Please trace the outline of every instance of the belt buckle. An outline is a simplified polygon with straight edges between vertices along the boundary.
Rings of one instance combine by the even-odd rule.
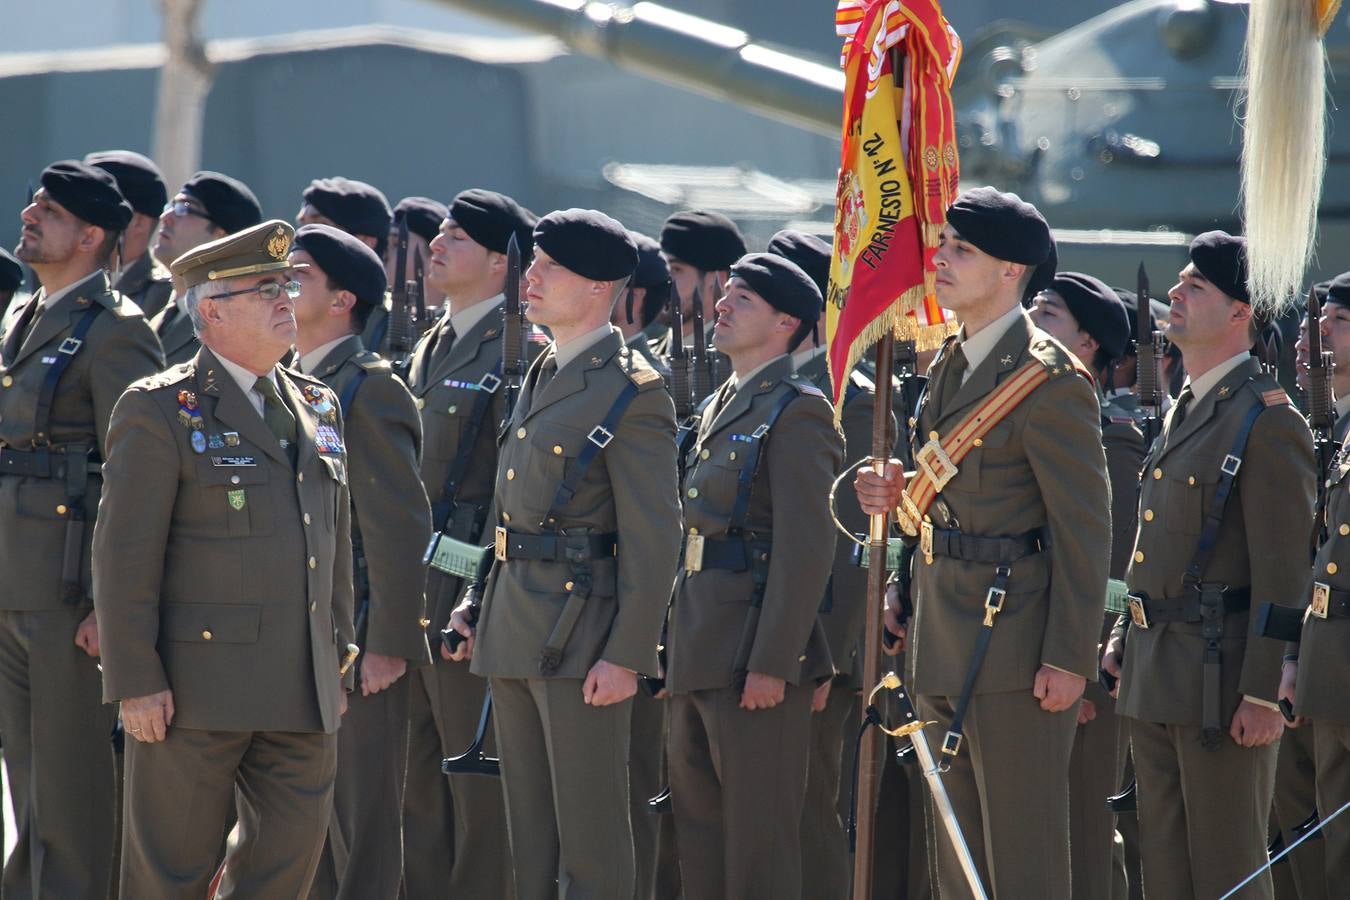
[[[503,526],[496,526],[494,533],[494,556],[497,561],[506,561],[508,557],[507,548],[507,544],[508,530]]]
[[[924,557],[926,564],[931,565],[934,557],[933,552],[933,546],[934,528],[931,521],[925,520],[920,523],[919,530],[919,542],[920,550]]]
[[[928,476],[933,483],[935,491],[940,492],[945,486],[958,472],[957,467],[936,439],[931,439],[920,448],[916,455],[916,463]]]
[[[1328,615],[1331,587],[1327,584],[1314,581],[1310,609],[1311,613],[1318,618],[1326,619]]]
[[[1150,624],[1145,606],[1142,599],[1138,596],[1134,595],[1128,595],[1128,605],[1131,621],[1134,625],[1142,630],[1146,630],[1150,628]]]
[[[703,555],[705,544],[705,536],[700,534],[689,534],[686,539],[684,566],[686,572],[697,572],[702,570],[703,564]]]
[[[602,425],[596,425],[586,437],[600,449],[604,449],[612,440],[615,435]]]

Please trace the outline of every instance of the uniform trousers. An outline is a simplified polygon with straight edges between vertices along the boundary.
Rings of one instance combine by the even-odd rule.
[[[985,888],[993,899],[1071,897],[1069,834],[1069,763],[1076,722],[1076,706],[1059,713],[1046,713],[1028,689],[1011,692],[977,694],[971,698],[963,725],[964,741],[942,779]],[[929,797],[926,825],[933,895],[945,899],[971,896],[950,838]],[[939,754],[936,736],[944,735],[951,725],[956,697],[918,695],[918,712],[922,719],[938,723],[925,731],[934,736],[934,754]]]
[[[1138,789],[1141,858],[1144,893],[1148,900],[1221,896],[1267,860],[1267,825],[1272,804],[1278,744],[1257,748],[1241,748],[1225,734],[1214,751],[1202,747],[1200,726],[1163,724],[1130,719],[1129,725]],[[1274,897],[1270,875],[1268,871],[1243,891],[1244,900]]]
[[[493,778],[476,775],[443,775],[441,759],[465,752],[475,733],[486,689],[486,681],[470,672],[468,663],[443,661],[437,649],[435,663],[410,672],[409,745],[403,820],[405,895],[411,900],[448,900],[468,897],[507,898],[512,896],[511,860],[501,788]],[[495,757],[495,739],[490,729],[484,750]]]
[[[1072,880],[1072,897],[1076,900],[1109,900],[1125,881],[1123,857],[1115,853],[1116,829],[1114,813],[1107,807],[1106,798],[1120,791],[1124,721],[1115,711],[1115,701],[1100,684],[1089,682],[1083,697],[1094,704],[1097,717],[1076,728],[1070,764],[1070,836]]]
[[[846,780],[841,773],[846,731],[849,742],[855,740],[857,730],[855,697],[851,677],[835,678],[825,709],[811,716],[807,784],[801,824],[802,896],[819,900],[842,900],[850,895],[852,860],[838,809],[838,801],[841,785]]]
[[[628,773],[632,700],[595,708],[582,701],[582,680],[559,678],[522,679],[490,677],[493,700],[493,717],[501,755],[502,778],[518,900],[632,900],[636,890]]]
[[[741,688],[731,687],[676,695],[672,698],[669,766],[682,878],[686,900],[794,900],[802,896],[800,831],[808,768],[812,684],[786,685],[784,701],[769,710],[740,709]]]
[[[127,742],[121,884],[122,897],[162,900],[202,900],[217,867],[221,838],[230,805],[237,806],[238,821],[227,854],[216,900],[294,900],[309,892],[328,831],[337,758],[337,734],[198,730],[172,726],[162,743]]]
[[[358,690],[349,695],[349,707],[338,729],[338,758],[332,814],[320,864],[310,894],[311,900],[393,900],[398,896],[403,873],[402,809],[407,762],[410,671],[388,688],[370,696],[362,696]]]
[[[1313,728],[1305,724],[1298,728],[1286,729],[1281,737],[1275,776],[1274,811],[1276,827],[1281,830],[1286,847],[1298,838],[1291,830],[1304,823],[1317,809],[1315,738]],[[1274,872],[1276,897],[1294,900],[1326,900],[1328,895],[1325,883],[1325,842],[1314,838],[1303,842],[1285,858],[1284,872]],[[1281,891],[1282,878],[1287,886]]]
[[[669,817],[654,815],[649,809],[647,801],[664,788],[665,701],[656,699],[640,684],[633,701],[629,769],[631,822],[635,850],[636,896],[639,900],[649,900],[655,893],[660,848],[662,820]]]
[[[1350,801],[1350,726],[1330,721],[1318,721],[1313,724],[1316,766],[1316,783],[1318,808],[1325,820]],[[1326,889],[1330,897],[1344,896],[1345,888],[1350,882],[1350,809],[1322,828],[1326,869]]]
[[[116,717],[115,707],[102,704],[98,662],[73,643],[77,627],[90,609],[68,607],[54,610],[0,611],[0,728],[17,833],[15,847],[4,867],[2,894],[8,898],[106,898],[116,881],[113,870],[115,844],[117,780],[111,736]]]

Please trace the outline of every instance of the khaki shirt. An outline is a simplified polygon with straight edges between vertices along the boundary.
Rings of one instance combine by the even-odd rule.
[[[1192,406],[1178,426],[1176,407],[1168,414],[1162,433],[1144,462],[1138,537],[1127,580],[1132,592],[1168,599],[1184,596],[1183,576],[1194,555],[1206,515],[1211,512],[1223,461],[1232,450],[1239,427],[1254,403],[1264,407],[1252,430],[1204,579],[1251,590],[1251,610],[1226,615],[1222,643],[1222,725],[1228,725],[1242,695],[1274,703],[1279,682],[1282,644],[1255,635],[1256,611],[1264,600],[1294,607],[1308,596],[1307,544],[1315,494],[1312,442],[1308,427],[1275,380],[1262,372],[1256,359],[1246,359]],[[1173,622],[1128,629],[1118,708],[1122,713],[1145,721],[1202,726],[1203,641],[1200,623]]]
[[[341,401],[351,398],[343,412],[352,510],[352,543],[357,552],[355,607],[357,620],[364,604],[367,610],[363,633],[357,636],[363,652],[403,658],[417,665],[431,662],[425,634],[425,568],[421,558],[432,528],[430,509],[420,476],[421,422],[414,400],[388,362],[361,345],[359,336],[351,335],[330,349],[309,374],[323,381]]]
[[[496,523],[515,532],[535,535],[586,530],[595,535],[618,534],[617,558],[599,558],[590,565],[594,585],[568,641],[555,678],[583,678],[598,659],[646,674],[657,673],[657,644],[680,549],[680,512],[676,486],[674,406],[658,372],[624,346],[618,331],[612,331],[556,374],[536,395],[534,387],[543,366],[553,355],[552,347],[533,364],[500,447],[494,502]],[[485,587],[472,666],[475,675],[516,678],[540,678],[540,658],[572,587],[572,567],[565,561],[510,559],[496,563]],[[586,470],[571,501],[559,509],[551,508],[559,485],[627,385],[636,385],[637,393],[613,431],[613,437]],[[552,526],[544,522],[551,509],[557,516]]]
[[[210,730],[332,732],[339,726],[339,659],[354,636],[348,475],[336,396],[318,381],[278,366],[274,371],[283,399],[298,421],[297,467],[211,351],[204,348],[193,361],[133,384],[117,403],[109,430],[104,495],[94,539],[94,597],[98,618],[106,703],[173,690],[176,726]]]
[[[787,395],[792,398],[762,440],[761,456],[753,481],[743,535],[752,540],[771,541],[762,601],[755,610],[753,572],[714,568],[679,573],[667,637],[669,689],[675,693],[730,687],[748,671],[769,675],[795,684],[832,674],[828,644],[817,620],[835,556],[836,539],[828,507],[829,486],[843,464],[843,439],[833,424],[833,411],[822,393],[793,371],[790,357],[784,355],[741,383],[729,400],[725,384],[703,412],[684,483],[684,530],[711,540],[728,539],[738,483],[757,429],[766,423],[774,407]]]

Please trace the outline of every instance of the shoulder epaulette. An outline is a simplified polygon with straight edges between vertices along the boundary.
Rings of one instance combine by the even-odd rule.
[[[278,368],[294,380],[302,383],[318,385],[326,390],[330,390],[325,382],[311,375],[306,374],[295,368],[292,368],[281,364]]]
[[[1264,405],[1268,407],[1280,405],[1286,405],[1291,403],[1289,396],[1281,387],[1261,392],[1260,398]]]
[[[107,290],[96,294],[88,295],[92,301],[105,308],[119,318],[130,318],[143,316],[143,312],[134,301],[113,290]]]
[[[1093,377],[1077,358],[1054,339],[1046,337],[1033,340],[1029,347],[1030,355],[1044,366],[1050,373],[1052,378],[1076,372],[1091,382]]]
[[[650,389],[659,385],[664,385],[664,379],[661,373],[653,367],[642,354],[625,345],[621,347],[614,357],[618,365],[631,382],[641,390]]]
[[[193,372],[193,366],[191,362],[185,362],[170,367],[163,371],[138,380],[133,385],[149,390],[165,387],[181,382],[190,376]]]
[[[370,372],[393,369],[391,363],[372,350],[364,350],[352,357],[351,361],[366,371]]]
[[[1106,417],[1108,424],[1132,426],[1136,424],[1135,419],[1127,415],[1114,415]]]
[[[825,398],[825,393],[795,372],[784,377],[783,381],[795,388],[802,395],[814,396]]]

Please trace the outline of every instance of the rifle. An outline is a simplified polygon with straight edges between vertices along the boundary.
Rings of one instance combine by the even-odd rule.
[[[1138,267],[1137,284],[1137,373],[1136,382],[1140,406],[1144,414],[1143,421],[1144,442],[1146,446],[1151,446],[1161,430],[1161,419],[1164,396],[1162,385],[1163,337],[1152,316],[1149,293],[1149,281],[1142,261]]]
[[[407,265],[409,233],[406,217],[401,215],[398,220],[396,253],[387,338],[387,355],[396,367],[401,368],[407,364],[415,342],[413,312],[408,295]]]
[[[677,423],[686,421],[693,412],[695,404],[691,393],[689,359],[683,340],[683,322],[682,301],[675,285],[672,281],[670,291],[670,318],[671,338],[670,345],[671,391],[675,406]]]
[[[1310,288],[1307,303],[1309,362],[1309,387],[1307,392],[1308,422],[1313,434],[1318,472],[1318,510],[1322,509],[1327,476],[1335,450],[1334,434],[1335,414],[1332,378],[1335,367],[1334,352],[1323,349],[1320,329],[1321,307],[1315,291]]]
[[[700,289],[696,286],[693,291],[692,302],[693,345],[691,355],[692,407],[697,408],[698,404],[711,393],[713,386],[711,382],[711,363],[707,351],[707,336],[705,326],[703,301]]]
[[[417,248],[414,255],[413,278],[407,282],[406,290],[409,298],[409,308],[412,315],[412,321],[414,328],[414,344],[426,330],[428,318],[425,300],[424,279],[424,259],[421,249]]]

